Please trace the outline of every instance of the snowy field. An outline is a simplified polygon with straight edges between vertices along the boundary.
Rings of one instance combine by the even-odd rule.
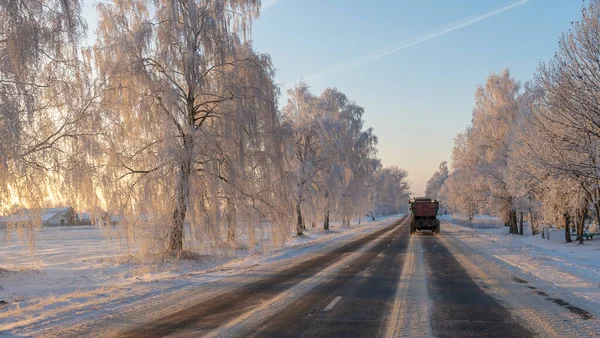
[[[532,275],[555,287],[558,293],[565,293],[581,299],[591,305],[596,315],[600,315],[600,237],[593,240],[586,240],[584,245],[565,242],[564,231],[560,230],[554,230],[550,232],[550,240],[544,239],[540,235],[532,236],[530,228],[525,227],[523,236],[517,235],[509,235],[508,230],[499,219],[487,216],[478,216],[471,222],[458,218],[454,219],[444,215],[443,232],[450,233],[471,246],[502,261],[509,267]]]
[[[394,216],[347,226],[332,223],[330,232],[308,228],[303,236],[289,238],[284,249],[264,253],[259,247],[252,255],[247,250],[238,250],[237,257],[204,256],[194,260],[182,260],[151,264],[135,264],[134,250],[128,250],[125,245],[117,240],[106,239],[100,230],[92,227],[68,227],[44,228],[38,233],[35,253],[31,254],[27,246],[15,240],[5,241],[0,248],[0,332],[7,331],[17,334],[35,334],[35,327],[41,329],[48,323],[55,325],[75,314],[83,319],[116,311],[121,307],[132,305],[145,297],[151,297],[164,292],[171,292],[180,288],[193,287],[205,282],[227,277],[256,266],[263,266],[321,249],[326,246],[349,239],[389,224],[399,217]]]

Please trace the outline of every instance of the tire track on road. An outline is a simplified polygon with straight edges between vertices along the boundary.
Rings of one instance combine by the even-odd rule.
[[[431,319],[433,334],[438,337],[473,337],[492,336],[529,337],[533,336],[534,332],[522,325],[520,321],[515,319],[507,309],[479,287],[459,261],[455,252],[450,251],[442,236],[427,236],[423,234],[420,238],[423,244],[427,275],[427,288],[433,304]]]

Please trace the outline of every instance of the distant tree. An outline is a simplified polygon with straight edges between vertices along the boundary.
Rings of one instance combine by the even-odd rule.
[[[426,187],[425,193],[427,197],[434,199],[438,199],[438,193],[441,188],[448,177],[449,176],[449,172],[446,161],[442,161],[439,166],[438,169],[428,181]]]
[[[407,179],[408,175],[406,171],[393,166],[391,167],[384,168],[376,173],[375,180],[375,196],[373,218],[375,214],[387,215],[401,213],[400,207],[406,204],[410,194],[410,186]]]

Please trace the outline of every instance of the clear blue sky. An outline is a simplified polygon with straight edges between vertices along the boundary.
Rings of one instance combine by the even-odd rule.
[[[387,55],[365,64],[356,62],[319,76],[310,76],[334,65],[346,63],[390,46],[400,45],[423,38],[513,4],[515,0],[280,0],[265,9],[253,27],[253,37],[256,50],[270,54],[277,69],[277,82],[286,85],[304,78],[316,94],[329,86],[335,86],[366,109],[366,124],[372,126],[379,137],[379,155],[386,166],[395,165],[407,170],[414,194],[422,195],[427,181],[442,160],[450,160],[454,136],[470,124],[476,86],[483,83],[488,75],[508,67],[519,80],[530,80],[540,61],[550,59],[556,50],[559,34],[570,27],[571,22],[580,18],[582,2],[578,0],[531,0],[485,19]]]
[[[519,80],[530,80],[540,61],[550,59],[556,50],[559,35],[570,27],[571,22],[580,18],[582,2],[578,0],[529,0],[504,10],[519,1],[513,0],[263,0],[262,16],[253,24],[254,47],[260,52],[270,54],[277,70],[276,81],[286,87],[298,80],[307,81],[316,95],[327,87],[336,87],[366,109],[366,125],[373,127],[379,138],[379,154],[385,166],[395,165],[407,170],[414,194],[422,196],[426,182],[442,160],[450,161],[454,137],[470,123],[476,85],[483,83],[488,75],[508,67]],[[88,7],[85,12],[92,32],[95,28],[93,11]],[[385,55],[376,52],[403,47]],[[495,15],[484,16],[498,10]]]

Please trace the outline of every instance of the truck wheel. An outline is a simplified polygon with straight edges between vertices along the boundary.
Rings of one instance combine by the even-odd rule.
[[[410,226],[410,233],[412,236],[415,232],[415,226],[414,221],[411,221]]]
[[[440,233],[440,223],[441,222],[437,221],[436,226],[436,231],[435,231],[438,236]]]

